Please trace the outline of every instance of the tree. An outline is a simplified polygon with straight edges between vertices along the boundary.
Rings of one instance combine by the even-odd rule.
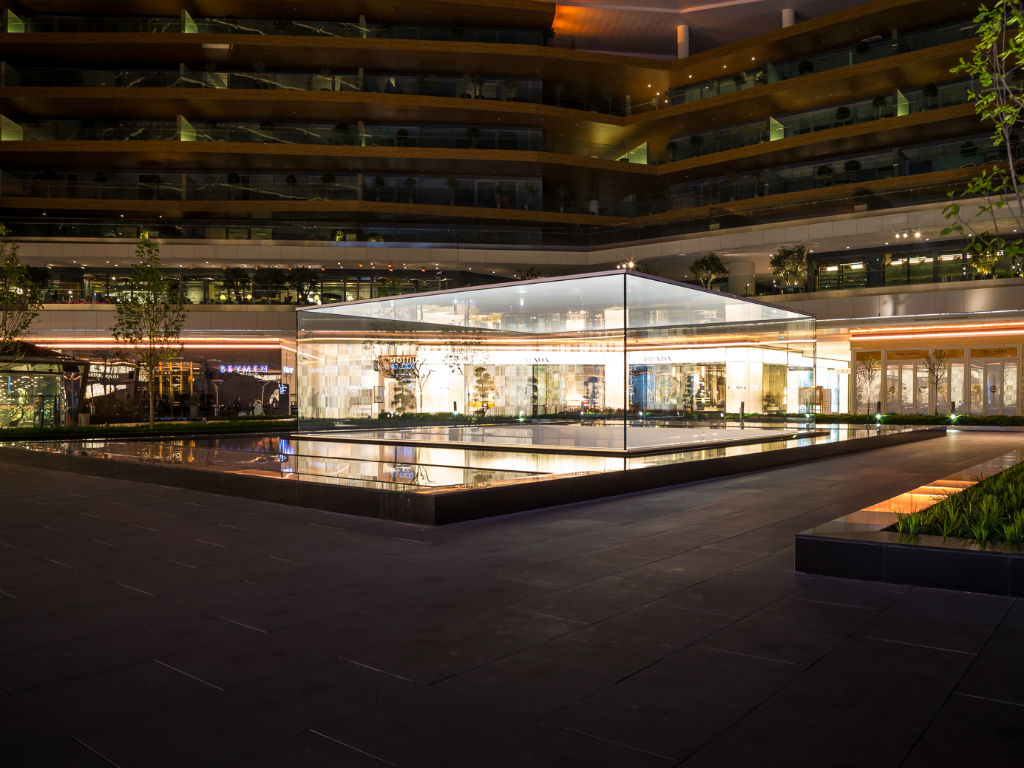
[[[279,296],[281,290],[287,285],[288,273],[283,269],[275,267],[265,267],[256,271],[253,280],[254,286],[258,286],[267,298],[268,302]]]
[[[994,276],[995,272],[1002,260],[1004,253],[994,237],[987,231],[977,236],[969,238],[967,250],[972,273],[984,277]]]
[[[484,347],[485,333],[482,329],[451,326],[441,329],[444,351],[443,360],[446,367],[453,373],[464,376],[466,368],[470,363],[483,361],[488,357]]]
[[[870,355],[859,355],[856,369],[858,392],[864,395],[864,413],[871,413],[871,398],[874,391],[874,384],[880,373],[881,365],[878,357]]]
[[[33,285],[29,269],[21,264],[18,258],[18,244],[5,239],[8,230],[0,224],[0,365],[12,363],[24,355],[23,338],[42,308],[37,287]]]
[[[148,382],[148,420],[151,429],[154,422],[155,384],[157,371],[161,364],[176,359],[181,351],[180,333],[187,317],[180,290],[168,283],[161,265],[159,247],[144,231],[136,248],[136,263],[129,278],[130,298],[121,300],[117,305],[115,324],[112,330],[115,340],[125,347],[125,355],[138,369],[146,374]]]
[[[729,270],[717,254],[713,252],[709,253],[695,260],[691,267],[691,271],[703,287],[709,289],[715,280],[720,278],[727,277]]]
[[[939,404],[938,395],[939,388],[948,375],[949,371],[948,363],[949,357],[945,351],[940,349],[935,349],[927,354],[924,361],[932,391],[935,396],[935,403],[934,414],[938,416],[938,408]]]
[[[296,294],[296,299],[298,303],[308,303],[308,297],[320,280],[320,275],[318,271],[309,267],[295,267],[288,272],[287,279],[287,284],[295,290]]]
[[[801,285],[806,281],[808,272],[807,257],[807,250],[803,244],[790,247],[782,247],[770,258],[770,271],[781,279],[783,285],[795,287]]]
[[[418,403],[418,410],[422,411],[423,388],[433,371],[427,367],[426,361],[418,356],[418,344],[406,336],[407,332],[402,324],[389,321],[376,321],[371,324],[369,337],[363,343],[363,349],[370,359],[372,369],[386,379],[393,379],[396,383],[396,390],[392,397],[393,405],[397,408],[396,403],[402,404],[403,410],[413,410],[408,406]],[[415,395],[409,391],[415,389]]]
[[[495,389],[495,381],[491,375],[484,366],[476,366],[473,371],[474,377],[474,399],[479,405],[479,410],[480,415],[484,415],[488,407],[492,406]]]
[[[953,223],[942,231],[943,236],[955,232],[966,238],[965,251],[970,256],[1002,254],[1012,262],[1023,252],[1020,238],[1007,235],[1005,230],[1024,231],[1024,198],[1017,163],[1016,133],[1024,104],[1021,81],[1024,71],[1024,4],[1021,0],[995,0],[990,8],[983,4],[975,18],[978,40],[967,59],[962,57],[950,73],[970,76],[972,83],[967,95],[982,122],[993,125],[992,143],[1003,151],[1002,163],[985,167],[959,194],[950,192],[951,202],[944,208],[944,216]],[[974,214],[968,214],[954,198],[983,198]],[[976,229],[975,219],[987,222]],[[1000,215],[1011,220],[1000,225]]]

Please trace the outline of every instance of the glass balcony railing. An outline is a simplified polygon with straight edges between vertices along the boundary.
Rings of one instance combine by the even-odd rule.
[[[898,92],[880,95],[872,99],[830,106],[826,108],[779,116],[734,127],[673,137],[662,151],[649,150],[649,162],[660,162],[689,159],[747,146],[779,140],[830,129],[902,116],[967,103],[969,83],[961,82],[913,90],[906,93]]]
[[[931,28],[909,32],[894,39],[885,39],[880,36],[834,50],[779,64],[763,63],[754,69],[671,89],[665,98],[651,100],[650,107],[682,104],[737,92],[758,86],[866,62],[971,38],[976,34],[975,24],[966,20]]]
[[[642,158],[622,145],[600,144],[546,136],[539,129],[484,126],[395,125],[391,124],[240,122],[200,121],[193,123],[164,120],[107,121],[97,120],[37,120],[20,124],[23,140],[61,141],[65,140],[241,142],[295,144],[539,151],[637,163],[656,164],[711,156],[719,152],[856,124],[873,122],[962,104],[968,102],[968,83],[962,82],[913,90],[794,114],[780,116],[723,129],[674,137],[662,150],[640,144]]]
[[[87,70],[68,68],[7,67],[5,83],[9,86],[42,87],[194,88],[244,90],[281,90],[380,93],[539,103],[543,97],[540,80],[486,77],[418,76],[366,73],[361,76],[355,73],[275,73],[256,71],[219,72],[215,71],[143,70]]]
[[[7,64],[7,86],[178,87],[337,91],[353,91],[536,103],[565,108],[621,116],[719,96],[816,72],[825,71],[973,37],[975,28],[968,20],[935,28],[907,33],[895,41],[879,38],[782,64],[764,63],[754,69],[680,87],[645,101],[628,102],[620,93],[531,78],[505,78],[473,74],[462,77],[440,74],[333,73],[201,72],[176,72],[134,71],[84,72],[77,70],[18,70]],[[534,31],[366,25],[339,23],[222,19],[187,20],[191,31],[266,35],[273,34],[298,34],[338,37],[394,37],[403,39],[476,40],[483,42],[511,42],[535,35]],[[105,27],[130,31],[175,31],[166,27],[182,22],[167,18],[91,19],[64,17],[41,17],[24,22],[26,30],[42,29],[68,31],[111,31]],[[94,23],[105,29],[91,29]]]
[[[358,220],[338,222],[339,214],[326,211],[321,216],[305,211],[264,222],[162,219],[156,227],[152,221],[118,217],[115,213],[103,220],[51,216],[40,218],[9,216],[4,220],[13,239],[43,238],[134,239],[145,228],[161,239],[206,241],[223,240],[331,242],[339,246],[405,244],[421,247],[541,247],[557,249],[591,249],[690,234],[723,230],[868,209],[878,211],[905,205],[947,201],[950,184],[927,184],[917,181],[877,196],[863,190],[783,204],[770,197],[745,205],[741,214],[731,214],[727,208],[680,211],[681,216],[663,222],[614,226],[581,226],[577,224],[542,224],[534,221],[507,219],[500,225],[457,220],[415,223],[397,217],[387,221]],[[687,202],[680,196],[644,199],[633,205],[593,206],[576,190],[561,186],[554,190],[544,189],[536,209],[572,213],[660,212]],[[468,206],[469,182],[455,193],[457,203]],[[477,195],[476,200],[481,207],[494,208],[494,195]],[[373,188],[363,199],[372,204],[377,196]],[[398,194],[408,192],[399,181]],[[390,202],[384,190],[380,201]],[[339,250],[338,260],[346,258]]]
[[[193,18],[187,14],[183,16],[114,17],[47,15],[23,16],[8,24],[8,31],[31,33],[177,33],[307,36],[338,38],[404,39],[527,45],[544,45],[549,36],[542,29],[493,28],[472,26],[408,25],[335,21],[214,18]]]
[[[406,175],[363,175],[361,191],[356,176],[321,174],[198,173],[146,174],[47,171],[38,173],[5,172],[3,194],[7,197],[82,198],[141,200],[278,200],[282,201],[361,200],[374,202],[507,208],[634,217],[796,192],[977,166],[1002,160],[1004,150],[993,145],[989,135],[970,138],[863,154],[758,171],[741,176],[727,175],[675,184],[658,194],[632,195],[614,202],[602,200],[600,186],[588,198],[569,186],[543,187],[540,179]]]
[[[364,124],[361,132],[357,123],[301,123],[196,121],[179,126],[175,120],[137,120],[115,121],[87,120],[34,120],[21,122],[22,139],[28,141],[178,141],[337,145],[380,147],[408,147],[542,151],[544,143],[540,129],[499,128],[487,126],[405,126]]]
[[[993,146],[990,136],[979,136],[971,139],[896,149],[831,160],[827,162],[805,164],[754,172],[741,178],[732,175],[672,186],[669,201],[651,199],[636,206],[638,214],[659,212],[666,209],[685,208],[726,203],[732,201],[824,188],[839,184],[851,184],[976,166],[1000,161],[1004,156],[1001,148]]]

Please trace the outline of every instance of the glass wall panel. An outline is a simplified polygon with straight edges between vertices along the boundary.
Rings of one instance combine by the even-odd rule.
[[[930,405],[930,399],[931,381],[927,366],[923,364],[917,364],[916,369],[916,413],[921,414],[926,414],[931,412]]]
[[[984,401],[983,397],[984,381],[984,370],[981,364],[971,363],[970,368],[969,392],[970,400],[970,411],[971,415],[984,415]]]
[[[1017,413],[1019,364],[1016,362],[1009,362],[1004,365],[1003,388],[1003,412],[1008,415],[1013,415]]]
[[[388,419],[428,414],[435,420],[451,414],[523,422],[558,419],[558,426],[531,427],[534,442],[542,431],[547,442],[602,449],[649,448],[679,430],[647,429],[683,420],[722,423],[725,412],[803,412],[813,424],[813,412],[825,406],[814,379],[815,345],[814,320],[806,315],[668,281],[624,272],[610,272],[311,307],[299,311],[299,408],[302,428],[328,428],[350,419],[372,419],[386,427]],[[512,442],[527,438],[511,426],[502,433]]]
[[[959,414],[964,414],[964,363],[953,363],[950,367],[950,392],[952,412]]]
[[[1002,411],[1002,382],[1003,378],[1002,371],[1002,363],[988,363],[985,367],[985,386],[984,397],[986,413],[990,415],[1000,414]]]
[[[899,414],[899,366],[894,366],[890,365],[886,367],[886,414]]]
[[[900,390],[901,413],[905,413],[909,414],[914,412],[914,365],[902,365],[901,387]]]
[[[882,381],[880,360],[881,352],[869,352],[865,353],[858,353],[857,357],[854,386],[856,395],[855,408],[857,413],[866,414],[874,414],[876,410],[876,404],[883,399],[879,392]]]
[[[946,366],[937,378],[935,400],[935,413],[943,415],[949,413],[950,391],[951,381],[950,366]]]

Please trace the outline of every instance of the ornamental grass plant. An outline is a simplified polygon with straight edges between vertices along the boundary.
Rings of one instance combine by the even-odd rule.
[[[984,480],[960,492],[952,494],[933,505],[926,508],[899,515],[897,521],[887,530],[895,530],[903,538],[912,540],[921,535],[932,535],[947,538],[961,538],[975,541],[983,548],[995,542],[1018,548],[1024,544],[1024,464],[1020,464]]]

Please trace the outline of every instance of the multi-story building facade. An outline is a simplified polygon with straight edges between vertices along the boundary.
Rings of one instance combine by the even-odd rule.
[[[975,2],[801,0],[785,11],[726,7],[672,16],[640,3],[625,24],[623,11],[529,0],[263,3],[112,0],[101,9],[80,0],[7,1],[0,36],[0,218],[20,244],[23,261],[46,269],[52,305],[32,333],[36,341],[88,357],[102,352],[136,239],[143,230],[161,243],[164,265],[193,305],[185,353],[209,377],[253,365],[287,385],[294,324],[288,301],[341,301],[532,275],[591,270],[630,262],[684,280],[694,259],[713,250],[731,269],[717,288],[788,303],[820,317],[822,410],[959,411],[1019,413],[1021,283],[1008,263],[995,279],[978,282],[957,238],[942,235],[946,197],[1001,154],[967,98],[968,83],[949,69],[975,45]],[[805,292],[786,296],[767,265],[774,249],[796,243],[812,251]],[[291,286],[279,270],[312,266],[318,278]],[[944,375],[927,372],[939,349]],[[184,379],[169,375],[168,391],[180,393]]]

